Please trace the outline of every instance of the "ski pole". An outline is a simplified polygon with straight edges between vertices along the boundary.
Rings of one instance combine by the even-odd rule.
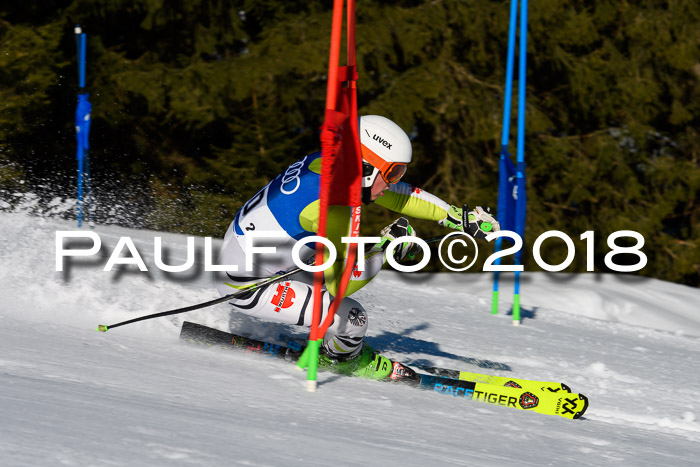
[[[216,299],[198,304],[176,309],[143,316],[110,325],[98,325],[97,331],[105,332],[110,329],[132,323],[149,319],[187,312],[211,306],[237,297],[249,292],[256,290],[290,276],[300,272],[301,268],[298,267],[287,272],[250,286],[246,288]]]
[[[135,318],[125,321],[109,325],[98,325],[97,331],[106,332],[110,329],[140,321],[166,316],[183,313],[204,308],[233,299],[251,291],[257,290],[263,287],[293,275],[301,271],[301,268],[297,267],[287,272],[250,286],[246,288],[216,299],[198,304],[172,310],[156,313]],[[427,239],[425,243],[434,243],[444,238],[444,235]],[[310,264],[313,264],[313,258]]]

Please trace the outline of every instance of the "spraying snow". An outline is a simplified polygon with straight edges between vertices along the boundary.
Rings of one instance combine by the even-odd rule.
[[[386,271],[355,296],[370,312],[369,344],[389,357],[405,362],[563,382],[589,397],[591,405],[583,419],[572,421],[440,396],[405,387],[321,373],[316,395],[304,392],[304,376],[286,363],[249,358],[239,354],[178,345],[179,324],[185,319],[228,331],[229,321],[227,305],[125,326],[102,335],[95,327],[217,298],[210,277],[200,269],[169,275],[153,267],[153,237],[162,236],[168,265],[186,261],[186,236],[108,226],[95,226],[104,244],[99,256],[69,259],[63,272],[55,271],[55,231],[75,229],[75,223],[21,212],[0,212],[0,291],[4,297],[0,310],[0,462],[4,465],[210,465],[233,464],[256,465],[427,465],[696,465],[700,444],[700,373],[697,362],[700,355],[700,290],[657,280],[621,275],[524,273],[522,287],[523,324],[512,327],[504,299],[498,316],[490,315],[491,274],[397,274]],[[132,237],[150,272],[129,265],[107,272],[101,271],[121,235]],[[279,329],[237,316],[232,320],[243,328],[275,334]],[[503,282],[500,295],[506,300],[512,289]],[[59,199],[51,208],[67,209]]]

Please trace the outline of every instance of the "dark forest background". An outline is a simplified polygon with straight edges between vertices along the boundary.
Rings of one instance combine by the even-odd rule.
[[[116,210],[137,227],[221,237],[240,205],[291,162],[316,149],[324,109],[331,1],[115,0],[9,0],[0,5],[0,184],[5,195],[19,191],[71,195],[75,180],[75,138],[73,124],[78,79],[73,25],[80,23],[87,35],[87,83],[93,105],[90,155],[98,221],[114,222]],[[605,238],[616,230],[634,229],[643,234],[649,263],[640,274],[698,286],[700,276],[700,1],[532,0],[529,13],[526,150],[528,199],[526,249],[545,230],[559,229],[571,236],[577,247],[576,261],[567,271],[585,271],[585,243],[577,238],[586,230],[596,231],[596,269],[604,272]],[[357,1],[357,46],[360,113],[382,114],[396,121],[413,138],[415,162],[405,179],[455,204],[496,206],[509,2],[485,0]],[[365,209],[362,234],[371,235],[396,216],[375,206]],[[549,240],[543,255],[553,265],[564,259],[563,241]],[[425,237],[445,232],[434,223],[416,222],[418,232]],[[526,250],[526,270],[539,270]],[[517,116],[514,108],[512,137]]]

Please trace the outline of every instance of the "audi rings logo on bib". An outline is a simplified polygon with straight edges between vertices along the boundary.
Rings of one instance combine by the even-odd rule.
[[[300,177],[301,171],[307,156],[300,161],[295,162],[289,166],[282,176],[282,180],[280,190],[283,194],[288,195],[295,193],[298,189],[300,185]]]

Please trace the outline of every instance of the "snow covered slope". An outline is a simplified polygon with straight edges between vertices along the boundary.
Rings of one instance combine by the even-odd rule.
[[[386,272],[355,296],[370,312],[369,343],[389,356],[412,363],[565,382],[592,401],[585,418],[573,421],[451,398],[409,388],[321,373],[318,394],[304,392],[304,377],[287,364],[249,358],[240,354],[185,347],[178,343],[179,324],[185,319],[228,330],[228,311],[225,305],[173,317],[156,319],[98,334],[96,326],[216,298],[209,276],[200,271],[168,276],[153,267],[153,237],[162,234],[171,265],[185,262],[185,237],[98,225],[105,255],[109,255],[120,236],[132,236],[150,271],[144,274],[132,266],[110,273],[101,271],[107,257],[70,260],[64,273],[55,272],[55,231],[75,229],[72,223],[6,212],[0,214],[0,459],[1,465],[478,465],[639,465],[697,465],[700,457],[700,290],[659,281],[628,276],[525,273],[522,291],[525,320],[520,327],[511,326],[505,301],[498,316],[489,315],[490,274],[397,274]],[[270,334],[295,332],[238,317],[241,328]],[[480,369],[474,362],[496,366],[510,370]],[[511,294],[508,285],[502,285],[503,299]]]

